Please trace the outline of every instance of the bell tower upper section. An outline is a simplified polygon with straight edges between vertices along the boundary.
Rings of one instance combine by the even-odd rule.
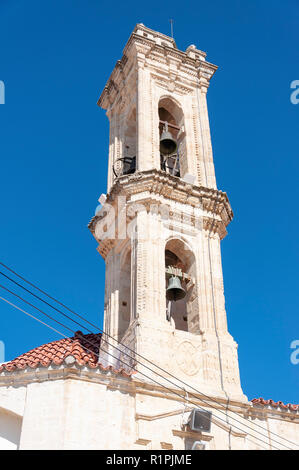
[[[110,122],[108,185],[107,192],[109,192],[117,177],[126,174],[154,169],[163,170],[197,185],[216,189],[216,184],[206,99],[206,95],[210,80],[218,67],[206,61],[206,53],[199,50],[193,45],[189,46],[185,52],[178,50],[174,39],[147,28],[142,24],[137,24],[125,47],[122,58],[117,63],[98,101],[99,106],[105,109]],[[177,150],[173,155],[161,157],[160,142],[164,132],[169,132],[177,144]]]

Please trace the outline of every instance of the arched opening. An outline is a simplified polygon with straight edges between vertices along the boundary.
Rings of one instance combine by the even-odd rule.
[[[135,107],[129,112],[127,120],[126,121],[124,137],[124,155],[125,157],[136,158],[137,144],[137,126],[136,113],[136,109]]]
[[[164,97],[160,99],[158,107],[159,119],[160,154],[161,164],[161,169],[174,176],[181,177],[185,172],[185,145],[184,122],[184,118],[182,110],[178,104],[170,97]],[[161,138],[164,132],[169,132],[172,138],[176,143],[177,148],[169,154],[165,154],[161,147]]]
[[[119,340],[122,339],[129,326],[131,317],[131,250],[129,250],[125,257],[121,267],[120,285],[119,294],[119,317],[118,332]]]
[[[126,175],[134,173],[136,170],[136,161],[137,139],[137,131],[136,110],[135,106],[128,114],[127,118],[125,119],[124,136],[123,141],[122,156],[114,162],[113,169],[114,177],[118,177],[122,175]]]
[[[178,239],[172,239],[167,242],[165,249],[166,286],[166,301],[168,306],[168,314],[173,319],[176,329],[193,333],[199,332],[199,325],[198,302],[196,284],[195,280],[196,276],[195,258],[193,252],[189,249],[185,243]],[[167,288],[173,285],[173,276],[179,279],[182,288],[185,292],[185,296],[179,300],[168,301],[169,294]]]

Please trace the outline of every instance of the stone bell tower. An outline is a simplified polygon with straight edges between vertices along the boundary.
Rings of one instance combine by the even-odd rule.
[[[191,44],[184,53],[178,49],[174,39],[137,24],[98,101],[99,106],[105,109],[110,122],[110,134],[107,195],[101,211],[90,222],[89,227],[99,244],[98,250],[106,262],[104,329],[108,334],[148,360],[204,393],[229,399],[246,400],[241,388],[236,343],[228,332],[223,289],[220,243],[226,234],[226,228],[233,216],[227,194],[217,189],[214,168],[206,98],[209,82],[218,67],[206,61],[206,54]],[[176,276],[185,292],[183,299],[169,302],[167,290],[171,276]],[[167,130],[175,145],[175,151],[162,154],[160,141]],[[137,370],[151,376],[151,372],[135,361],[146,362],[132,352],[130,357],[121,355],[122,361],[134,363]],[[168,376],[159,369],[160,375]]]

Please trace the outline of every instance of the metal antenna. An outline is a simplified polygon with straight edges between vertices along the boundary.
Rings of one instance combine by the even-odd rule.
[[[170,19],[171,31],[171,36],[173,40],[173,19]]]

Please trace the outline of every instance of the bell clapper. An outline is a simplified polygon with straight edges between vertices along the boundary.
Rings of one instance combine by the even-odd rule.
[[[170,321],[171,319],[171,300],[169,300],[168,303],[166,314],[167,320]]]

